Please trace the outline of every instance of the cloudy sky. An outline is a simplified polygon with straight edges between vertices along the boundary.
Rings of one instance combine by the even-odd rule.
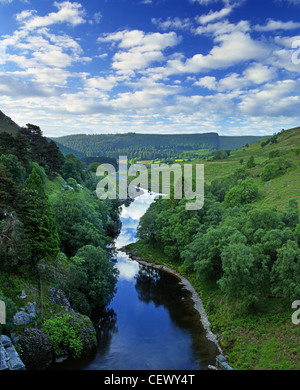
[[[131,131],[147,133],[190,133],[217,132],[223,135],[264,135],[300,125],[300,0],[87,0],[71,1],[37,0],[0,0],[0,109],[19,124],[33,123],[40,126],[45,136],[58,136],[79,133],[122,133]]]

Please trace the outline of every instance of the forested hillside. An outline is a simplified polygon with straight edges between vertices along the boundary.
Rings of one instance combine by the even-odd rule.
[[[292,303],[300,298],[300,228],[299,217],[300,195],[300,128],[281,132],[265,140],[234,152],[224,160],[202,160],[196,161],[205,165],[205,201],[203,209],[196,211],[186,211],[185,206],[187,200],[161,199],[152,204],[147,212],[141,219],[138,231],[140,241],[128,247],[145,260],[166,264],[192,279],[202,297],[214,331],[218,335],[223,348],[230,359],[230,365],[237,369],[300,369],[299,327],[292,323]]]
[[[217,133],[195,134],[175,134],[169,135],[129,133],[127,134],[110,134],[88,135],[82,134],[53,138],[53,140],[65,146],[84,153],[88,156],[103,156],[117,158],[122,155],[126,155],[130,159],[134,159],[135,162],[140,160],[171,159],[202,157],[214,150],[233,150],[245,145],[253,143],[265,137],[220,137]]]
[[[63,155],[54,142],[46,139],[38,126],[28,124],[21,128],[14,127],[13,135],[6,132],[0,132],[0,300],[6,303],[6,325],[0,325],[0,333],[9,334],[13,331],[20,340],[16,347],[27,368],[46,368],[57,357],[66,352],[70,357],[77,358],[89,352],[96,344],[96,331],[90,318],[95,310],[102,310],[114,296],[117,273],[112,263],[108,247],[119,230],[119,200],[111,201],[100,201],[95,195],[97,181],[94,171],[85,169],[85,164],[72,154]],[[37,307],[34,318],[20,309],[28,305]],[[17,312],[22,319],[21,325],[12,319]],[[25,294],[24,299],[20,299],[23,290]]]

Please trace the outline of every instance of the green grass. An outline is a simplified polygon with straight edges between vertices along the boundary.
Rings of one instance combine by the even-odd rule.
[[[0,118],[0,132],[4,132],[8,133],[12,135],[17,135],[18,131],[18,129],[14,126],[6,122]]]

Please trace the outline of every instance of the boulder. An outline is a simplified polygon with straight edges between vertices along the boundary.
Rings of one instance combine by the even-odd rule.
[[[12,346],[12,342],[10,338],[9,337],[5,335],[1,335],[0,338],[0,342],[3,346],[5,348],[11,347]]]
[[[24,364],[16,351],[14,346],[13,346],[6,349],[6,352],[8,359],[7,363],[9,370],[26,370],[26,368]]]
[[[7,364],[7,360],[6,351],[3,345],[0,342],[0,371],[4,370],[8,370],[9,369]]]
[[[31,315],[23,311],[19,311],[21,312],[17,312],[13,318],[13,321],[15,325],[27,325],[33,321],[31,320],[33,320]]]
[[[15,348],[12,343],[11,339],[8,336],[2,335],[0,337],[0,370],[26,370],[26,368],[24,364],[20,358]]]

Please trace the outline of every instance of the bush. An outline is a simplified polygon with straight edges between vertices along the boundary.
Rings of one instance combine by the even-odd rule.
[[[96,336],[96,332],[89,317],[76,313],[59,313],[46,321],[43,325],[43,330],[49,337],[54,350],[54,355],[59,356],[64,351],[71,353],[72,357],[76,359],[84,355],[88,355],[97,343]]]
[[[273,179],[279,175],[280,171],[279,165],[275,163],[270,163],[263,168],[261,175],[261,179],[265,182],[270,180]]]
[[[225,200],[225,204],[229,207],[234,207],[244,205],[253,202],[257,199],[258,195],[258,188],[255,182],[252,179],[248,178],[245,180],[239,180],[237,185],[233,187],[226,193]]]
[[[17,349],[19,353],[21,358],[25,365],[27,369],[35,370],[47,368],[52,362],[53,350],[49,337],[44,333],[40,330],[34,328],[30,329],[25,329],[24,334],[20,340],[19,344],[17,345]]]

